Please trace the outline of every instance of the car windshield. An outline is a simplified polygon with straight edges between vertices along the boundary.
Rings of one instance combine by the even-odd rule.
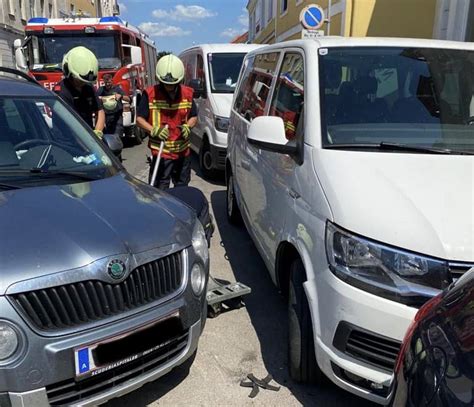
[[[36,71],[47,70],[61,70],[61,65],[63,57],[70,49],[80,45],[84,45],[92,51],[96,56],[99,62],[99,69],[115,69],[120,67],[121,63],[118,46],[118,37],[114,34],[96,34],[73,33],[69,34],[62,34],[33,36],[31,42],[30,51],[31,56],[29,61],[33,61],[31,68]]]
[[[245,57],[245,53],[213,53],[208,55],[211,89],[212,93],[234,93],[244,57]]]
[[[35,98],[0,97],[0,184],[0,192],[8,187],[19,188],[48,184],[59,184],[99,179],[113,175],[118,171],[111,159],[111,153],[107,152],[95,138],[92,132],[58,99],[53,97]]]
[[[379,148],[410,152],[424,151],[474,154],[474,52],[465,50],[409,48],[354,47],[350,48],[329,48],[320,50],[321,114],[323,121],[323,146],[327,148]]]

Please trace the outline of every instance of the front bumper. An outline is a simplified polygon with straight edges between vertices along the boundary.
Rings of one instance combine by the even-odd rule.
[[[340,338],[336,338],[341,332],[340,326],[348,323],[352,327],[357,327],[362,333],[373,333],[374,337],[379,336],[395,342],[401,342],[408,327],[416,314],[417,309],[410,307],[367,293],[344,282],[336,277],[328,269],[319,274],[317,280],[305,281],[305,290],[312,310],[316,352],[318,364],[323,371],[334,383],[350,392],[379,404],[388,404],[388,394],[384,394],[384,389],[389,389],[392,378],[392,373],[389,369],[378,366],[370,361],[359,357],[354,357],[354,353],[341,351],[339,346],[335,346]],[[366,386],[359,385],[357,380],[349,380],[355,377],[360,378],[360,382],[366,382]],[[341,376],[341,371],[346,373]]]
[[[188,338],[186,346],[177,356],[163,364],[156,367],[146,372],[129,379],[121,384],[115,385],[102,392],[80,400],[79,402],[68,404],[72,406],[91,406],[101,404],[109,400],[123,395],[137,389],[147,383],[155,380],[169,372],[175,367],[181,364],[194,354],[198,345],[198,340],[201,333],[201,321],[197,321],[188,329]],[[21,406],[50,406],[48,398],[47,389],[44,387],[26,392],[9,392],[10,403],[12,407]]]

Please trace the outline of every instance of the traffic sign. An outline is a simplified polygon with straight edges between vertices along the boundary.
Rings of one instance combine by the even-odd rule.
[[[319,5],[314,4],[306,6],[301,12],[300,15],[300,21],[303,27],[308,30],[317,30],[322,27],[325,21],[325,16],[324,11]]]

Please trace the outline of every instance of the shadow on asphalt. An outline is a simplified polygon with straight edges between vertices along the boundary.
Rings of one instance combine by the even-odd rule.
[[[297,384],[289,377],[287,363],[287,314],[286,301],[278,292],[254,244],[244,226],[237,227],[228,223],[226,215],[226,191],[216,191],[211,194],[211,203],[214,213],[216,226],[219,230],[222,240],[221,245],[225,248],[226,258],[229,262],[236,280],[251,287],[252,293],[245,297],[246,308],[259,340],[264,363],[267,370],[279,384],[290,389],[299,402],[306,406],[320,406],[329,401],[331,406],[376,406],[369,402],[344,391],[328,381],[327,385],[320,387]]]

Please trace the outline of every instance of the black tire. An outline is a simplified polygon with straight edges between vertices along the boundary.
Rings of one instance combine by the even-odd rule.
[[[304,266],[300,258],[292,263],[290,270],[289,292],[288,299],[288,319],[289,323],[288,350],[288,361],[290,377],[294,380],[301,383],[322,384],[324,380],[324,375],[318,365],[316,360],[313,330],[309,306],[304,289],[303,284],[306,278]]]
[[[201,147],[199,151],[199,161],[201,172],[204,178],[211,179],[215,177],[216,171],[213,167],[212,156],[209,142],[207,137],[205,136],[202,143]]]
[[[135,145],[141,145],[143,141],[143,130],[137,125],[135,125],[134,132]]]
[[[234,182],[233,174],[231,173],[228,177],[227,182],[226,205],[226,210],[227,218],[230,223],[234,225],[242,225],[242,219],[240,211],[238,207],[237,202],[235,197]]]

